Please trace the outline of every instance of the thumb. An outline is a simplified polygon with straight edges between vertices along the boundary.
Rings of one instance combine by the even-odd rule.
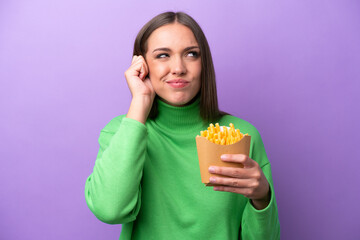
[[[152,85],[151,81],[149,77],[146,77],[144,81],[144,84],[150,88],[153,93],[154,91],[154,89]]]
[[[250,167],[254,164],[252,159],[250,159],[247,155],[243,154],[225,154],[221,155],[221,160],[227,162],[232,162],[239,163],[243,164],[244,167]]]
[[[141,66],[140,71],[139,78],[142,80],[144,80],[144,74],[145,74],[143,66]]]

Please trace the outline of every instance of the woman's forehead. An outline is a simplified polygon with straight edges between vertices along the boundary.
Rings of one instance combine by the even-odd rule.
[[[175,50],[179,48],[182,49],[186,48],[190,46],[198,46],[198,44],[193,33],[190,28],[178,23],[174,23],[172,24],[168,24],[160,27],[153,32],[148,39],[147,44],[148,50],[152,51],[152,49],[161,48],[167,48]]]

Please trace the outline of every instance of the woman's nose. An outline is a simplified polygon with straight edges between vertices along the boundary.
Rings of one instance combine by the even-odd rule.
[[[174,57],[172,62],[171,71],[173,75],[184,75],[186,72],[186,66],[182,58],[180,57]]]

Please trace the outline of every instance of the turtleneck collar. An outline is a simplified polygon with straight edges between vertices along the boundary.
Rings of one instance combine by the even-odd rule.
[[[158,105],[158,114],[154,121],[160,127],[170,132],[182,133],[196,130],[204,128],[204,124],[200,115],[200,98],[198,97],[194,102],[188,105],[182,107],[178,107],[170,105],[157,98],[156,100]]]

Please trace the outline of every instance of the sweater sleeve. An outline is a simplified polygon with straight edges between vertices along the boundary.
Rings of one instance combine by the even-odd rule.
[[[280,225],[278,217],[278,212],[275,195],[271,171],[271,167],[267,157],[263,143],[259,133],[256,130],[252,136],[251,134],[253,143],[250,152],[252,159],[258,162],[261,168],[269,183],[271,196],[270,201],[267,207],[261,210],[257,210],[252,204],[249,199],[244,210],[242,220],[242,224],[241,239],[246,240],[275,240],[280,239]]]
[[[135,120],[127,118],[123,115],[113,119],[101,132],[98,140],[100,147],[92,174],[87,178],[85,186],[85,197],[87,204],[90,209],[98,219],[106,223],[113,224],[127,223],[135,220],[141,205],[141,187],[140,183],[142,176],[143,167],[145,162],[147,129],[143,124]]]

